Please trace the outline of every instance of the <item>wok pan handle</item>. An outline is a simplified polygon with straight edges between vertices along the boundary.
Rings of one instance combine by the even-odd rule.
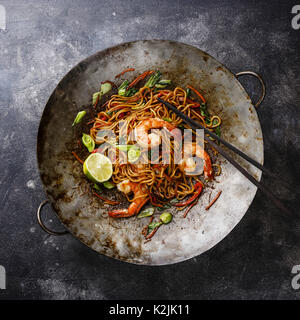
[[[259,80],[261,85],[262,92],[260,97],[256,104],[255,105],[256,108],[261,104],[264,99],[266,92],[266,87],[264,81],[260,75],[254,72],[250,71],[244,71],[236,73],[236,77],[242,76],[245,75],[249,75],[253,76]]]
[[[43,208],[45,204],[49,203],[49,200],[44,200],[39,206],[37,212],[37,219],[39,224],[44,231],[51,235],[54,235],[59,236],[67,234],[68,233],[67,229],[66,231],[59,232],[50,230],[48,227],[46,227],[41,218],[41,216],[42,208]]]

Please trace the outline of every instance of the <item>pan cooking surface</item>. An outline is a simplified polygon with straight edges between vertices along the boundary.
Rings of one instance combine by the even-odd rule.
[[[146,243],[141,231],[149,219],[114,219],[107,216],[108,207],[98,199],[85,192],[89,184],[82,172],[82,166],[76,161],[71,153],[83,129],[81,124],[72,129],[73,120],[78,111],[82,110],[82,106],[89,104],[92,94],[98,90],[101,81],[114,80],[114,76],[130,66],[136,69],[129,76],[133,78],[138,74],[149,69],[159,69],[166,77],[184,88],[188,83],[205,91],[209,110],[222,118],[222,137],[259,162],[263,164],[263,142],[261,129],[257,114],[247,94],[233,74],[220,63],[204,52],[194,47],[177,42],[160,40],[146,40],[127,43],[102,51],[86,59],[73,68],[61,81],[51,96],[44,110],[39,128],[37,149],[40,174],[47,194],[60,219],[71,232],[89,247],[105,255],[132,263],[151,265],[169,264],[185,260],[201,254],[221,241],[236,225],[242,218],[251,204],[257,189],[230,164],[219,156],[218,160],[222,168],[222,174],[216,177],[210,188],[205,188],[197,205],[193,207],[186,219],[182,218],[182,212],[174,212],[174,221],[160,229],[151,241]],[[231,153],[233,157],[259,180],[261,175],[260,171]],[[220,189],[222,194],[216,203],[206,212],[205,207]]]

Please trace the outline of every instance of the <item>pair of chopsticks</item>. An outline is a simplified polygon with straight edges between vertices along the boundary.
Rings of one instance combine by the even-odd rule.
[[[235,147],[203,126],[186,115],[177,109],[176,107],[162,99],[158,98],[156,99],[162,103],[171,110],[183,120],[194,130],[199,129],[203,129],[205,133],[214,139],[220,142],[225,146],[256,167],[262,171],[267,175],[274,178],[280,179],[273,173],[259,163],[255,160],[251,158]],[[204,139],[238,170],[250,181],[267,196],[268,196],[279,209],[286,213],[291,214],[291,211],[285,207],[285,205],[272,193],[258,181],[250,174],[240,165],[223,149],[219,145],[214,142],[206,135],[204,135]]]

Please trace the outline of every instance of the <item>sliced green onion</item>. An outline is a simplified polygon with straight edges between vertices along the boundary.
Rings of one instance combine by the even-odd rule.
[[[131,145],[118,145],[115,147],[121,151],[126,152],[130,151],[128,150],[133,146]]]
[[[98,99],[99,96],[99,101],[102,95],[101,92],[97,92],[93,94],[92,100],[92,104],[95,105]]]
[[[191,93],[191,92],[190,88],[188,88],[186,89],[187,97],[189,97]]]
[[[168,118],[163,118],[163,120],[171,123],[172,121],[172,119]]]
[[[161,220],[163,224],[167,224],[171,222],[173,218],[172,214],[168,212],[165,212],[160,215],[160,220]]]
[[[95,147],[95,143],[91,136],[84,133],[83,132],[82,140],[83,144],[87,147],[88,151],[91,152],[93,151]]]
[[[158,83],[158,84],[165,85],[171,84],[171,80],[163,79],[161,79]]]
[[[153,222],[148,225],[148,233],[149,233],[154,229],[161,226],[163,223],[164,222],[159,221],[161,222]]]
[[[162,89],[166,87],[167,85],[171,84],[171,80],[161,79],[163,80],[161,80],[157,83],[155,84],[155,88]]]
[[[78,112],[73,122],[72,127],[77,124],[81,122],[86,113],[86,111],[82,111]]]
[[[159,84],[155,84],[155,88],[159,89],[163,89],[166,88],[167,85],[162,85],[158,83]]]
[[[155,210],[154,208],[148,208],[146,209],[145,209],[138,214],[137,218],[141,218],[148,217],[153,215]]]
[[[108,189],[113,189],[115,186],[115,184],[109,181],[105,181],[104,183],[103,181],[103,186]]]
[[[112,89],[112,85],[108,82],[104,82],[106,83],[101,84],[100,93],[103,95],[107,93]]]
[[[136,162],[139,158],[141,154],[141,152],[140,148],[134,146],[130,148],[127,154],[129,162]]]

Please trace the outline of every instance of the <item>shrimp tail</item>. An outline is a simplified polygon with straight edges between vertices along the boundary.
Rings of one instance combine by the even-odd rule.
[[[132,202],[128,208],[129,209],[118,209],[108,212],[108,214],[110,217],[117,218],[130,217],[134,215],[138,214],[141,209],[146,203],[148,200],[148,198],[144,198],[146,199],[140,199],[142,200]]]

